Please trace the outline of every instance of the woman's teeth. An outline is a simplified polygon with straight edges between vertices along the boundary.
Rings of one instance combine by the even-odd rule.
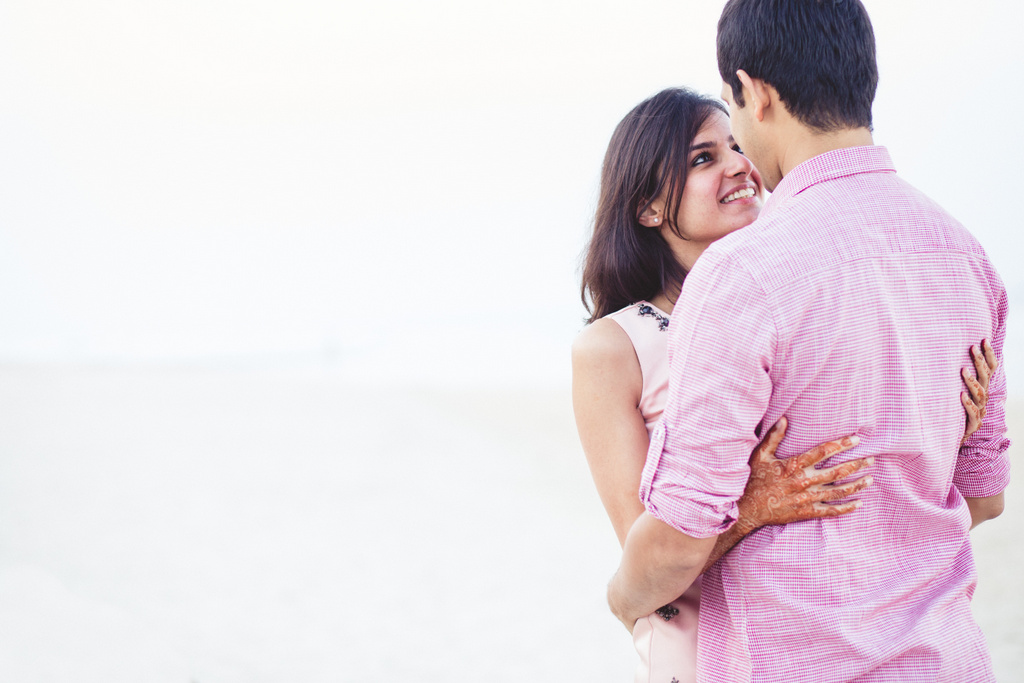
[[[755,193],[754,188],[743,188],[745,189],[738,190],[724,198],[720,203],[727,204],[736,199],[753,197]]]

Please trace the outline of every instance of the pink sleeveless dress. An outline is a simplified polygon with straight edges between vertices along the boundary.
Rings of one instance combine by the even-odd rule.
[[[699,578],[683,596],[655,613],[639,620],[634,627],[633,639],[640,658],[634,681],[638,683],[694,683],[696,679],[697,631],[700,590]],[[668,379],[667,334],[670,316],[646,301],[641,301],[609,315],[629,336],[641,366],[643,385],[639,407],[650,435],[663,411],[667,395]]]

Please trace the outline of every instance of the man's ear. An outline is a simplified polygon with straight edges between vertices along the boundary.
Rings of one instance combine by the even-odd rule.
[[[753,116],[759,121],[763,121],[766,112],[772,104],[772,88],[760,78],[752,78],[741,68],[736,74],[742,86],[744,99],[751,108]]]
[[[650,228],[661,228],[664,221],[663,201],[654,201],[638,217],[638,221],[642,226]]]

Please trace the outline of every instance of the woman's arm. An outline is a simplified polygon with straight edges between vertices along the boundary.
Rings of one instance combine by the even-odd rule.
[[[873,482],[869,475],[841,485],[833,484],[874,463],[873,457],[849,461],[829,468],[817,469],[814,465],[859,444],[858,437],[852,436],[824,443],[800,455],[780,460],[774,455],[787,429],[787,421],[784,416],[770,430],[751,456],[751,472],[744,494],[738,502],[739,520],[719,537],[702,571],[707,569],[746,535],[762,526],[784,524],[816,518],[844,515],[861,507],[860,501],[834,503],[863,489]]]
[[[644,419],[638,408],[643,382],[640,366],[631,342],[620,326],[609,320],[599,320],[584,330],[573,345],[573,403],[579,435],[599,494],[622,546],[631,527],[644,511],[639,495],[639,485],[649,445],[649,439]],[[872,483],[868,476],[840,486],[830,486],[870,464],[870,459],[855,460],[827,469],[816,470],[814,465],[855,445],[857,439],[849,437],[825,443],[799,456],[783,460],[775,458],[775,452],[785,433],[784,417],[768,433],[751,457],[751,476],[744,495],[739,502],[739,521],[719,537],[706,568],[746,535],[761,526],[845,514],[860,507],[856,501],[833,505],[826,504],[849,496]]]
[[[630,339],[618,324],[611,320],[601,319],[586,327],[572,346],[573,406],[579,435],[597,490],[622,546],[633,523],[645,511],[639,496],[640,481],[649,445],[649,438],[644,419],[638,408],[643,386],[641,368]]]
[[[853,494],[871,483],[871,477],[864,477],[840,486],[828,486],[832,482],[841,480],[873,462],[873,458],[848,462],[828,469],[816,470],[814,465],[850,447],[842,445],[847,439],[825,443],[808,452],[785,461],[775,458],[775,451],[785,432],[786,425],[784,417],[772,429],[751,456],[751,474],[744,495],[738,503],[740,510],[740,520],[719,537],[705,567],[705,571],[746,535],[762,526],[848,513],[860,507],[859,501],[829,504]],[[962,443],[981,426],[987,404],[989,380],[998,366],[996,355],[989,342],[984,339],[980,345],[971,347],[970,352],[976,372],[976,379],[966,367],[960,372],[968,390],[960,394],[967,417]],[[986,498],[965,498],[972,515],[972,528],[1001,514],[1003,509],[1003,495]],[[818,492],[824,495],[815,499],[801,497],[801,486],[806,486],[808,494]]]
[[[645,511],[637,493],[649,443],[645,422],[638,408],[643,381],[640,365],[627,334],[611,320],[598,320],[583,331],[573,345],[573,401],[579,435],[597,488],[621,545],[633,523]],[[751,456],[751,477],[739,503],[739,521],[718,538],[704,571],[749,533],[762,526],[846,514],[860,507],[858,500],[833,504],[871,484],[871,477],[863,477],[840,486],[830,486],[871,464],[873,459],[860,459],[819,471],[814,465],[855,445],[851,438],[828,442],[798,456],[781,461],[774,454],[785,433],[785,418],[772,428]],[[965,368],[962,375],[968,390],[960,396],[967,415],[964,440],[980,427],[986,409],[988,382],[999,363],[988,340],[970,350],[976,370],[977,380]],[[1002,496],[997,500],[967,499],[974,526],[1001,513]]]

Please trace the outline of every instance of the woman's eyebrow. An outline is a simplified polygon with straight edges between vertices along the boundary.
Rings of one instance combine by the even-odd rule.
[[[690,150],[691,151],[706,149],[715,147],[718,143],[711,141],[707,141],[691,145]]]

